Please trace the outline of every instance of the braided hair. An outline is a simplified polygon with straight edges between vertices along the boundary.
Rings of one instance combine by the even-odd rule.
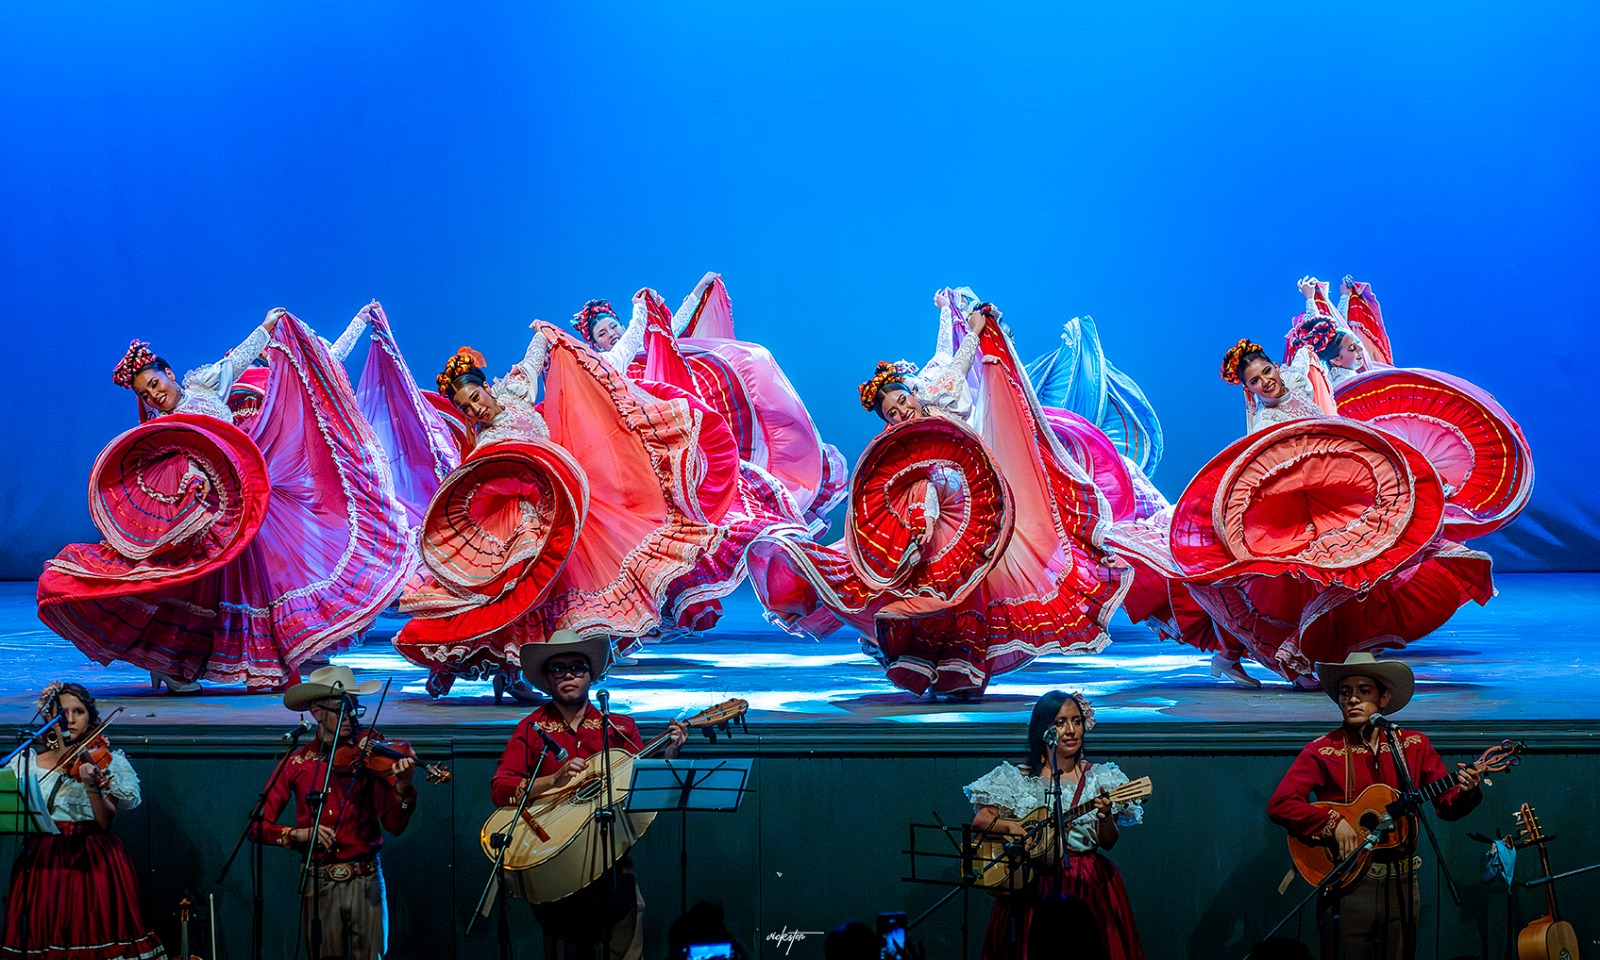
[[[915,371],[915,366],[902,361],[897,362],[879,361],[872,377],[858,387],[860,401],[863,409],[870,412],[876,411],[884,393],[894,389],[908,390],[907,377]]]
[[[1326,362],[1336,359],[1350,334],[1338,328],[1332,318],[1319,315],[1311,316],[1303,315],[1290,338],[1291,350],[1297,351],[1302,347],[1310,347],[1318,358]]]
[[[572,323],[573,327],[588,344],[594,345],[593,329],[596,321],[603,316],[609,316],[620,323],[614,310],[608,300],[600,299],[588,300],[579,312],[575,314]]]
[[[1242,370],[1248,363],[1257,358],[1270,360],[1262,346],[1246,338],[1242,338],[1226,352],[1221,365],[1220,376],[1226,382],[1233,385],[1242,385]]]
[[[115,385],[128,389],[133,389],[133,381],[143,370],[153,367],[171,371],[170,364],[151,350],[148,342],[133,340],[123,356],[113,368],[112,379]]]
[[[452,398],[460,381],[472,382],[482,386],[487,382],[484,368],[486,361],[482,354],[469,346],[462,346],[448,361],[443,372],[436,376],[437,391],[446,398]]]

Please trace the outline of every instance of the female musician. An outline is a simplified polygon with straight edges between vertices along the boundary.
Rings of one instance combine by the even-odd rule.
[[[1095,915],[1105,954],[1113,960],[1137,960],[1144,957],[1130,903],[1119,870],[1102,852],[1117,844],[1121,827],[1143,822],[1140,802],[1114,804],[1104,795],[1129,780],[1114,762],[1089,762],[1084,755],[1084,739],[1095,723],[1093,706],[1083,694],[1052,691],[1038,699],[1029,722],[1026,764],[1004,763],[963,789],[975,808],[974,830],[1019,839],[1028,834],[1021,820],[1047,804],[1053,776],[1059,772],[1063,809],[1093,797],[1095,809],[1073,821],[1067,829],[1064,856],[1034,861],[1038,872],[1024,890],[998,897],[992,909],[982,955],[985,960],[1029,960],[1029,930],[1041,905],[1063,895],[1083,900]],[[1053,749],[1046,734],[1054,730]]]
[[[48,813],[61,833],[28,835],[14,863],[0,944],[0,956],[66,960],[104,960],[165,958],[166,953],[141,914],[137,876],[120,839],[109,831],[116,812],[139,805],[139,780],[123,752],[111,749],[103,736],[90,737],[100,720],[94,697],[81,684],[57,681],[46,686],[37,701],[43,718],[62,718],[47,736],[43,751],[27,751],[8,766],[21,782],[36,778]]]

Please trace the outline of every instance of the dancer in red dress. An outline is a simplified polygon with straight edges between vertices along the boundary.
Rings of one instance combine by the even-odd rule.
[[[63,718],[42,751],[27,750],[8,767],[24,785],[34,779],[59,833],[27,836],[14,862],[0,943],[0,958],[22,960],[154,960],[168,956],[141,914],[138,875],[120,839],[110,829],[116,814],[140,804],[140,784],[131,764],[121,750],[108,750],[103,768],[79,749],[101,721],[94,697],[81,684],[55,681],[40,694],[39,709],[44,719]]]
[[[135,392],[161,415],[113,440],[98,457],[90,482],[90,513],[105,539],[99,544],[70,545],[47,564],[38,586],[39,616],[99,663],[123,660],[150,670],[161,679],[243,682],[255,689],[297,681],[299,664],[366,628],[399,592],[414,563],[389,471],[343,371],[307,327],[277,308],[247,339],[220,361],[174,379],[171,366],[137,341],[114,370],[114,382]],[[270,355],[265,405],[240,428],[233,425],[226,401],[233,383],[264,348]]]

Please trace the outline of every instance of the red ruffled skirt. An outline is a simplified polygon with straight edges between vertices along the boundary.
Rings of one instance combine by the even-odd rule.
[[[1066,871],[1038,876],[1026,891],[997,896],[990,915],[983,942],[982,960],[1039,960],[1075,954],[1075,944],[1043,930],[1035,931],[1036,919],[1042,914],[1041,905],[1050,897],[1069,896],[1085,902],[1096,921],[1106,956],[1112,960],[1140,960],[1144,957],[1131,904],[1118,868],[1099,851],[1070,856]],[[1030,953],[1028,947],[1031,933],[1049,938],[1049,953]]]
[[[26,838],[14,863],[6,904],[4,934],[0,941],[0,958],[37,958],[41,960],[150,960],[168,955],[142,916],[137,876],[120,839],[91,823],[62,823],[62,835],[33,835]]]

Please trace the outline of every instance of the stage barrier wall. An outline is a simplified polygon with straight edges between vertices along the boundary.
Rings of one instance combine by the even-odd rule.
[[[904,910],[915,918],[946,892],[942,887],[906,883],[908,824],[970,820],[961,787],[1017,751],[1021,732],[942,723],[883,726],[773,725],[711,746],[695,735],[693,756],[755,757],[752,794],[738,813],[662,814],[634,851],[646,905],[647,959],[664,957],[667,926],[680,912],[680,844],[688,831],[688,904],[711,899],[724,905],[731,929],[757,957],[821,958],[822,932],[850,918],[871,923],[879,911]],[[1282,831],[1265,820],[1265,801],[1300,746],[1326,729],[1312,724],[1281,728],[1221,723],[1175,727],[1102,725],[1091,737],[1091,757],[1117,761],[1129,775],[1154,778],[1143,825],[1125,830],[1112,856],[1126,878],[1148,957],[1237,958],[1310,888],[1298,880],[1281,897],[1276,891],[1289,865]],[[142,780],[144,804],[118,817],[117,828],[142,876],[146,914],[171,950],[177,943],[177,903],[186,890],[198,896],[193,952],[208,957],[205,894],[216,892],[220,957],[248,958],[251,903],[249,847],[223,884],[216,877],[271,769],[273,731],[129,726],[120,730],[114,744],[128,752]],[[1522,767],[1493,776],[1485,801],[1469,818],[1437,829],[1465,904],[1451,905],[1432,852],[1424,847],[1421,957],[1504,956],[1508,897],[1480,881],[1482,847],[1467,834],[1514,831],[1511,811],[1528,801],[1557,840],[1550,852],[1557,872],[1595,860],[1600,806],[1593,790],[1600,753],[1600,730],[1563,724],[1530,724],[1514,731],[1445,724],[1426,728],[1451,766],[1505,736],[1518,735],[1530,745]],[[498,956],[495,922],[482,923],[469,941],[462,934],[489,868],[478,848],[478,830],[491,808],[486,788],[505,735],[464,726],[460,732],[388,730],[411,741],[424,759],[449,763],[455,775],[450,785],[419,784],[419,805],[407,833],[386,843],[384,858],[392,925],[390,956],[398,958],[473,958]],[[977,957],[990,897],[974,890],[963,905],[961,894],[912,932],[932,960]],[[266,958],[295,958],[297,854],[271,847],[266,852]],[[1599,872],[1568,880],[1559,889],[1563,911],[1587,943],[1600,934]],[[510,924],[517,957],[540,957],[539,933],[525,904],[511,902]],[[1515,927],[1544,912],[1544,894],[1518,888]],[[1314,945],[1315,927],[1310,907],[1285,931]],[[1518,881],[1538,876],[1537,857],[1530,850],[1519,855]],[[9,837],[0,847],[0,863],[8,872],[18,844]],[[770,936],[799,931],[805,937],[784,945]]]

